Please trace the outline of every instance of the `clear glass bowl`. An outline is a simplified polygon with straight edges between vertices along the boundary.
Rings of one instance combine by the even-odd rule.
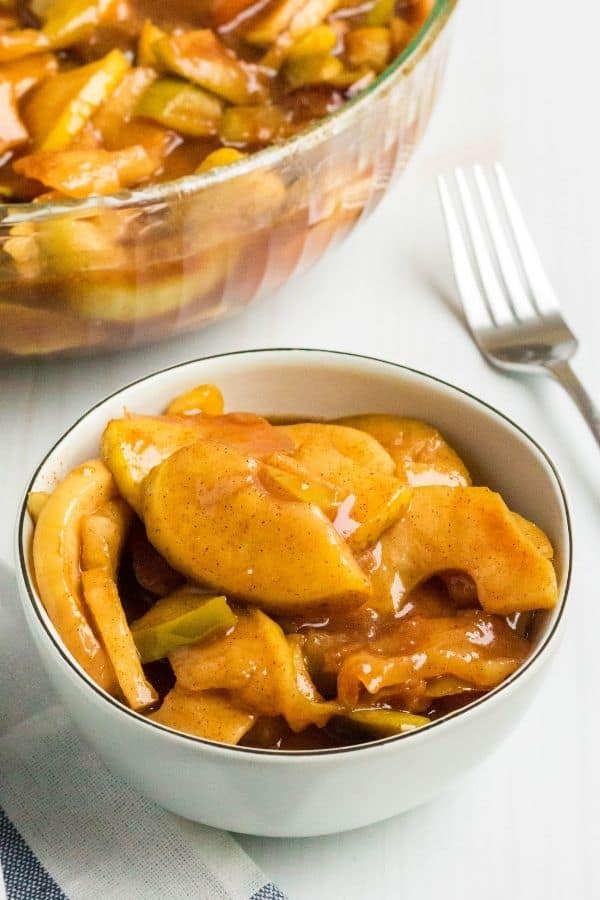
[[[448,20],[457,0],[437,0],[429,19],[417,38],[368,89],[337,111],[298,136],[227,167],[145,188],[87,200],[0,206],[0,359],[97,352],[148,343],[198,328],[222,316],[236,313],[257,297],[280,286],[293,275],[306,269],[375,207],[395,177],[403,171],[429,119],[443,73],[449,38]]]

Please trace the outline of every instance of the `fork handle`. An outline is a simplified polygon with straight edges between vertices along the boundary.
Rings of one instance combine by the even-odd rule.
[[[567,360],[558,360],[546,364],[546,368],[570,395],[579,409],[591,430],[598,444],[600,445],[600,409],[596,405]]]

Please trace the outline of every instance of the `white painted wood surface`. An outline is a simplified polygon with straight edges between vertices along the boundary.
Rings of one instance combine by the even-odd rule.
[[[346,244],[305,277],[237,318],[168,345],[91,361],[17,365],[0,369],[1,510],[0,558],[12,565],[12,536],[16,506],[28,475],[52,442],[90,405],[129,380],[180,360],[235,349],[269,346],[308,346],[341,349],[384,357],[429,371],[481,395],[527,428],[552,453],[565,479],[574,515],[576,555],[567,635],[534,709],[494,757],[453,792],[409,815],[352,834],[285,842],[241,837],[244,847],[293,900],[442,897],[446,900],[590,899],[600,896],[600,726],[597,684],[600,676],[600,455],[570,401],[550,382],[505,377],[486,366],[464,330],[453,300],[453,286],[434,186],[434,175],[460,162],[504,160],[568,316],[582,343],[575,365],[597,398],[600,394],[600,245],[597,222],[600,205],[600,116],[598,103],[600,8],[593,3],[572,7],[557,0],[464,0],[455,21],[455,42],[447,81],[429,132],[409,171],[371,219]]]

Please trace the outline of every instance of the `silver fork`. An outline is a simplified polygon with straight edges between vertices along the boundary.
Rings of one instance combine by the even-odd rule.
[[[577,349],[579,343],[562,316],[557,299],[544,270],[503,168],[497,164],[492,177],[486,175],[480,165],[474,167],[470,184],[465,172],[460,168],[455,171],[458,205],[469,237],[467,242],[446,181],[440,175],[438,183],[458,292],[471,333],[481,352],[494,365],[505,370],[550,374],[565,388],[577,405],[600,446],[600,411],[572,369],[569,361]]]

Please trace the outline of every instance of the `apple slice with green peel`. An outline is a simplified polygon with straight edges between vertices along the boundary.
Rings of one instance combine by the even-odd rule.
[[[229,606],[225,597],[210,595],[193,586],[184,586],[170,595],[157,601],[153,607],[139,619],[131,624],[131,631],[142,662],[147,663],[167,657],[176,648],[201,641],[218,632],[226,630],[236,623],[237,618]]]
[[[235,104],[256,102],[264,97],[264,91],[252,66],[241,62],[231,51],[227,49],[210,29],[200,29],[165,36],[152,43],[151,49],[161,67]]]
[[[223,107],[222,102],[216,97],[208,93],[201,88],[178,79],[163,77],[153,82],[142,95],[135,109],[135,116],[148,118],[167,128],[172,129],[182,134],[194,137],[212,136],[216,134]]]
[[[62,49],[84,40],[91,36],[95,30],[106,18],[116,4],[117,0],[52,0],[46,10],[42,32],[47,38],[52,49]]]
[[[238,621],[230,631],[210,641],[182,647],[172,653],[169,658],[179,686],[192,691],[225,690],[233,702],[259,715],[270,717],[282,715],[294,731],[300,731],[310,724],[325,725],[330,718],[342,710],[336,701],[324,701],[317,691],[306,668],[298,635],[286,636],[280,626],[262,611],[255,609],[238,609]]]
[[[370,708],[366,709],[356,709],[334,718],[332,725],[338,726],[349,734],[353,733],[358,737],[369,736],[373,738],[383,738],[407,733],[428,724],[431,720],[426,717],[399,710]]]
[[[116,48],[96,62],[60,73],[44,82],[33,91],[24,108],[24,118],[34,141],[35,150],[59,150],[65,148],[82,129],[100,105],[123,78],[130,65],[125,55]]]

